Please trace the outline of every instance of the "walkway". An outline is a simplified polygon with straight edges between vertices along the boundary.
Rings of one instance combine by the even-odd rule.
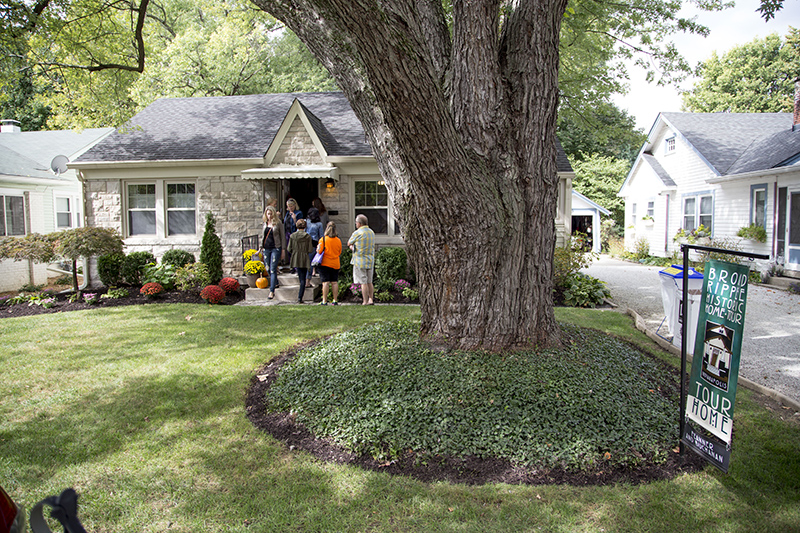
[[[748,290],[748,299],[745,320],[745,335],[740,362],[740,375],[750,380],[780,393],[800,403],[800,296],[766,285],[751,285]],[[590,266],[584,272],[607,283],[612,295],[612,301],[622,308],[630,308],[638,313],[651,331],[656,331],[664,317],[659,272],[664,267],[651,267],[614,259],[604,255]],[[670,334],[665,322],[659,334],[669,338]]]

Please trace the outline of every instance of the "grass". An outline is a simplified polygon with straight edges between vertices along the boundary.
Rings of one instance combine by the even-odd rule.
[[[170,305],[106,309],[0,320],[2,383],[0,387],[0,484],[27,509],[41,499],[71,485],[81,494],[80,514],[87,531],[263,532],[286,531],[552,531],[557,532],[588,531],[800,531],[800,425],[762,408],[740,387],[736,406],[734,444],[730,474],[724,475],[712,468],[673,480],[637,486],[621,485],[598,487],[489,485],[477,487],[422,482],[318,461],[306,454],[288,450],[250,425],[243,410],[245,391],[255,368],[295,343],[351,329],[363,323],[418,317],[418,307],[404,306],[317,308],[294,306],[256,308]],[[633,330],[627,317],[603,311],[558,309],[558,318],[611,331],[656,351],[647,339]]]

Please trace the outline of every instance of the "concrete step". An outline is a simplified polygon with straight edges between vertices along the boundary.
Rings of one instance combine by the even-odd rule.
[[[269,300],[269,289],[247,288],[245,292],[245,300],[252,303],[266,303],[273,302],[296,303],[299,290],[299,279],[296,274],[286,273],[278,274],[279,286],[276,290],[273,299]],[[310,278],[312,286],[305,289],[303,299],[303,303],[312,303],[317,298],[321,297],[321,283],[318,276],[314,276]]]

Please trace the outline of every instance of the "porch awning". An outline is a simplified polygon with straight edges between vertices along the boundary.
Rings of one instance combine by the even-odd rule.
[[[288,166],[286,167],[252,168],[241,171],[241,178],[250,180],[259,179],[329,179],[339,180],[339,171],[338,167],[324,166]]]

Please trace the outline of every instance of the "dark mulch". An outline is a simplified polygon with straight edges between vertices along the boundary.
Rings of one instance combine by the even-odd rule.
[[[607,485],[621,482],[636,484],[665,479],[670,479],[684,473],[695,472],[706,467],[705,461],[695,454],[688,451],[682,456],[674,450],[665,462],[659,463],[646,462],[640,466],[629,468],[610,465],[602,465],[591,471],[572,472],[561,469],[537,469],[516,465],[505,459],[473,457],[419,457],[412,452],[394,461],[378,461],[367,455],[356,455],[324,438],[317,438],[302,424],[298,422],[288,413],[268,413],[265,397],[269,388],[276,379],[281,366],[293,358],[300,349],[317,341],[311,341],[282,354],[276,359],[260,369],[252,379],[246,398],[247,415],[253,425],[266,432],[285,444],[290,450],[301,449],[324,461],[357,466],[365,469],[410,477],[426,482],[443,481],[473,485],[497,483],[540,485],[549,484],[567,484],[576,486]]]
[[[39,305],[29,305],[25,303],[13,305],[0,305],[0,318],[28,316],[81,310],[134,305],[154,305],[166,303],[185,303],[202,304],[207,302],[199,297],[199,293],[174,290],[165,292],[154,298],[149,298],[139,293],[140,286],[127,287],[130,296],[115,299],[107,298],[101,298],[96,304],[89,304],[82,302],[69,302],[71,293],[55,293],[56,303],[50,309]],[[220,305],[232,305],[244,299],[244,293],[243,289],[237,293],[227,295]],[[95,290],[91,289],[83,292],[90,293],[104,294],[107,289]]]

